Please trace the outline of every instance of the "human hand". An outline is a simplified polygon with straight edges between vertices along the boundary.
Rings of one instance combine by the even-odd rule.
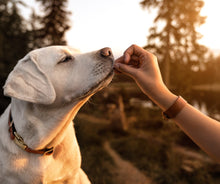
[[[161,87],[165,87],[164,83],[163,83],[161,75],[156,56],[149,52],[136,45],[131,45],[124,53],[124,55],[119,58],[115,61],[115,66],[114,66],[116,70],[133,78],[144,93],[151,97],[155,93],[160,90]]]

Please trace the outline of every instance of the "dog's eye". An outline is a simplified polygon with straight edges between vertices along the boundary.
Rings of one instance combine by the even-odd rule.
[[[63,63],[65,63],[70,62],[74,60],[74,57],[72,56],[67,56],[65,57],[58,62],[58,64]]]

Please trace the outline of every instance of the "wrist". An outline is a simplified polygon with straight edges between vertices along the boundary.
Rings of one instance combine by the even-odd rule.
[[[182,110],[186,105],[188,103],[180,96],[178,96],[174,103],[167,109],[166,110],[162,112],[162,114],[165,120],[170,119],[172,119],[176,117]]]
[[[163,84],[158,84],[158,86],[148,95],[152,100],[155,104],[157,104],[164,112],[167,109],[174,103],[177,98],[178,97],[174,94],[162,83]]]
[[[166,86],[162,80],[163,79],[155,79],[154,77],[154,80],[146,80],[146,77],[144,76],[140,76],[136,78],[135,79],[135,80],[137,84],[144,93],[156,104],[160,107],[163,111],[169,108],[177,98],[177,96],[170,91]]]

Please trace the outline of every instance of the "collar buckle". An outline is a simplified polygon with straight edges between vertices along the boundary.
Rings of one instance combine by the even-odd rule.
[[[27,146],[24,142],[23,138],[16,132],[14,132],[15,139],[14,140],[15,144],[19,146],[19,147],[24,150],[28,147]]]

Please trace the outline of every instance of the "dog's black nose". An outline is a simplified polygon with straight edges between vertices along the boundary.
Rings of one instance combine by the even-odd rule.
[[[109,48],[107,47],[100,50],[100,55],[103,57],[113,57],[112,50]]]

